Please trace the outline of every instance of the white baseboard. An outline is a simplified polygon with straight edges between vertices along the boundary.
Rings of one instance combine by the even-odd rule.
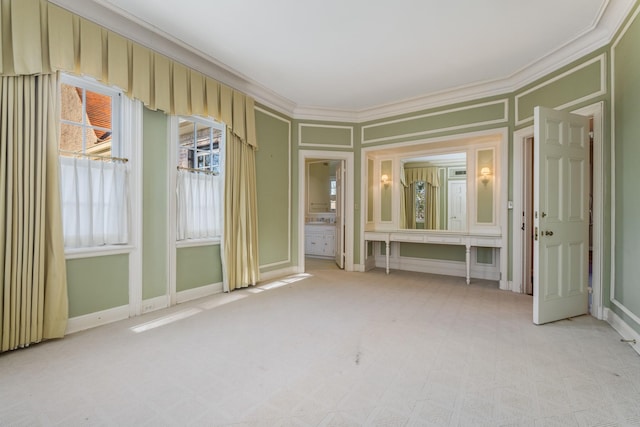
[[[223,282],[218,282],[220,283],[216,283],[195,288],[178,292],[176,295],[176,303],[178,304],[219,293],[223,292]]]
[[[364,272],[366,271],[365,264],[354,264],[354,272]]]
[[[261,272],[259,282],[263,282],[287,276],[293,274],[301,273],[300,269],[296,266],[291,266],[293,267],[288,267],[283,269],[275,270],[267,272]]]
[[[168,295],[163,295],[156,297],[152,298],[143,300],[142,303],[141,314],[145,314],[154,311],[169,307],[169,300]]]
[[[128,304],[123,306],[117,307],[97,312],[75,317],[68,319],[65,335],[108,324],[117,321],[129,318],[129,308]]]
[[[623,339],[627,340],[631,340],[635,339],[636,343],[630,343],[631,347],[638,353],[640,354],[640,334],[632,328],[621,318],[613,311],[608,308],[604,308],[603,312],[605,320],[618,332]]]

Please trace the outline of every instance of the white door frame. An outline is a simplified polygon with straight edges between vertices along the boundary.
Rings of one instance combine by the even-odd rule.
[[[602,266],[603,256],[602,252],[604,208],[603,201],[603,112],[604,106],[602,101],[570,112],[593,118],[593,204],[592,213],[593,217],[592,256],[592,299],[591,314],[598,319],[603,320],[602,279]],[[522,188],[523,184],[523,175],[514,171],[524,171],[522,166],[524,161],[523,140],[533,136],[533,125],[513,132],[513,209],[511,229],[513,230],[512,249],[513,256],[511,288],[513,292],[522,293],[524,288],[522,283],[524,259],[522,234],[520,230],[523,206]]]
[[[305,219],[306,215],[305,202],[305,197],[307,188],[305,163],[307,159],[343,160],[346,170],[345,179],[343,183],[344,201],[344,208],[345,216],[343,220],[345,228],[345,271],[353,271],[354,267],[354,218],[353,214],[354,210],[354,154],[351,152],[342,152],[318,150],[299,150],[298,156],[299,160],[298,165],[298,268],[299,272],[305,272]]]

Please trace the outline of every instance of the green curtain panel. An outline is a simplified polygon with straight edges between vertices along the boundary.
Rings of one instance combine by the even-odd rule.
[[[0,208],[0,273],[3,282],[0,291],[0,351],[14,350],[45,339],[63,337],[66,328],[68,309],[58,174],[58,139],[57,80],[55,75],[1,76],[0,99]]]

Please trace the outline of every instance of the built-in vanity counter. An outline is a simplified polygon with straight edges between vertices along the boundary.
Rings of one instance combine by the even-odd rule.
[[[312,223],[314,222],[305,224],[305,255],[324,257],[329,257],[333,258],[335,255],[335,245],[336,229],[335,224],[331,224],[323,222]]]
[[[499,281],[501,288],[507,289],[506,234],[507,204],[507,134],[506,129],[474,132],[470,134],[363,148],[363,167],[366,172],[366,180],[363,184],[363,203],[366,208],[363,216],[364,270],[370,269],[372,265],[385,266],[388,274],[390,268],[438,274],[465,276],[468,284],[472,277]],[[372,247],[368,242],[379,242]]]
[[[386,231],[365,231],[364,235],[365,243],[371,241],[384,242],[386,246],[385,254],[386,262],[386,273],[389,274],[389,266],[390,246],[391,242],[422,243],[430,244],[451,245],[465,246],[466,250],[466,283],[470,285],[471,247],[484,247],[499,248],[503,246],[502,235],[474,234],[463,232],[432,231],[416,230],[404,230]]]

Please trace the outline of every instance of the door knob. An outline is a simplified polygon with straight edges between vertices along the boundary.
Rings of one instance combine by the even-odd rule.
[[[553,234],[553,231],[546,231],[545,230],[544,235],[549,236],[553,236],[554,232]]]

